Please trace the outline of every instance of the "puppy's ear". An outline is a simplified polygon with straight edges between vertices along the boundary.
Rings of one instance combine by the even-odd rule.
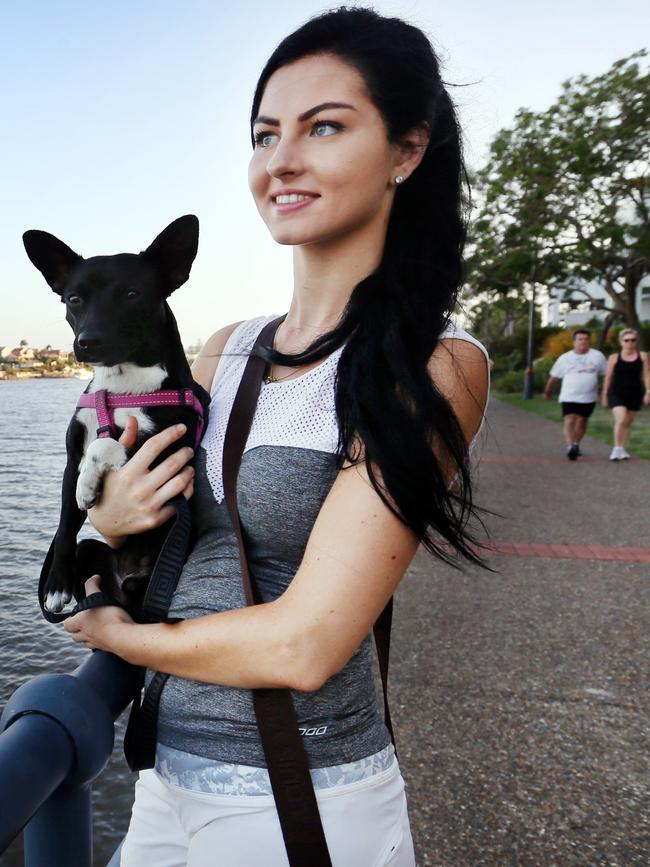
[[[72,268],[84,259],[72,250],[64,243],[49,233],[38,230],[29,230],[23,234],[23,241],[28,257],[35,266],[43,275],[46,281],[56,294],[62,294]]]
[[[153,263],[162,277],[166,295],[170,294],[187,281],[198,248],[199,222],[197,217],[193,215],[187,215],[177,219],[161,232],[152,243],[141,255]]]

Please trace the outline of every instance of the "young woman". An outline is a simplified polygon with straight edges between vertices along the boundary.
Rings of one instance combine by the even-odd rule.
[[[395,591],[419,544],[444,557],[450,546],[473,559],[466,527],[472,505],[467,453],[483,417],[488,391],[487,355],[474,339],[449,324],[462,274],[464,175],[457,121],[429,42],[419,29],[364,9],[342,9],[312,20],[279,44],[262,73],[253,100],[250,187],[259,212],[276,242],[294,247],[294,287],[288,314],[277,332],[238,479],[238,500],[251,568],[265,602],[245,609],[235,540],[224,502],[221,469],[224,429],[247,356],[259,331],[272,317],[265,316],[217,330],[197,359],[193,374],[214,396],[210,423],[197,457],[196,476],[185,465],[190,453],[174,455],[151,472],[148,465],[180,434],[170,429],[149,440],[127,465],[110,476],[91,520],[111,544],[171,517],[167,501],[179,491],[191,496],[199,538],[181,576],[170,613],[185,620],[176,624],[138,625],[117,608],[94,609],[65,623],[76,642],[117,653],[130,662],[171,673],[160,704],[156,768],[141,773],[121,864],[130,866],[288,864],[248,691],[262,686],[291,688],[330,854],[334,867],[415,864],[402,778],[375,696],[371,671],[371,626]],[[86,586],[91,593],[101,581],[96,576]],[[121,441],[133,442],[133,424]]]
[[[650,365],[647,352],[638,350],[638,334],[634,329],[626,328],[619,335],[621,352],[612,354],[609,358],[601,396],[603,407],[611,409],[614,419],[614,446],[610,455],[612,461],[625,460],[631,458],[626,448],[635,416],[642,406],[650,404]]]

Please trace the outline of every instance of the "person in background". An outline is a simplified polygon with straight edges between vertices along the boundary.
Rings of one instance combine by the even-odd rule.
[[[555,383],[561,380],[562,384],[559,396],[564,422],[564,435],[567,447],[567,457],[574,462],[581,454],[580,443],[586,431],[589,418],[593,412],[599,394],[599,377],[605,375],[607,364],[605,357],[601,352],[590,347],[590,332],[584,329],[577,329],[573,335],[573,349],[561,355],[555,362],[551,370],[544,394],[546,400],[551,399]]]
[[[610,455],[611,461],[628,460],[630,456],[626,449],[635,416],[642,406],[650,404],[650,365],[647,352],[638,351],[638,334],[634,329],[628,328],[619,333],[620,353],[612,353],[609,358],[601,398],[603,407],[611,409],[614,419],[614,446]]]

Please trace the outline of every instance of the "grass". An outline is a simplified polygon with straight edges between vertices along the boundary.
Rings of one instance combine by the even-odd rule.
[[[524,400],[521,396],[500,392],[493,392],[494,397],[510,405],[515,406],[542,417],[561,424],[561,410],[557,400],[545,401],[541,395],[535,395],[532,400]],[[630,440],[627,449],[635,457],[650,460],[650,407],[644,407],[636,417],[632,428]],[[605,409],[598,403],[589,421],[587,435],[613,446],[613,419],[611,411]]]

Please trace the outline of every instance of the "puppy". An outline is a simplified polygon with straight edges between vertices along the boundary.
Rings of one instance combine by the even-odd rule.
[[[66,433],[67,463],[63,478],[60,523],[49,555],[50,563],[43,594],[44,612],[60,613],[73,596],[78,600],[84,598],[84,581],[96,572],[102,575],[102,588],[137,616],[155,560],[169,528],[165,526],[129,538],[117,552],[97,540],[86,540],[77,546],[76,537],[90,507],[99,501],[104,476],[109,470],[120,468],[145,440],[165,427],[181,422],[188,426],[185,436],[157,459],[154,466],[183,445],[196,448],[198,431],[207,420],[209,396],[192,378],[175,321],[166,299],[187,280],[198,248],[198,219],[190,214],[173,222],[140,254],[127,253],[84,259],[51,234],[36,230],[25,232],[23,239],[27,255],[66,307],[66,318],[74,333],[74,352],[77,360],[91,364],[95,373],[80,401],[95,402],[98,391],[103,395],[145,395],[156,403],[156,392],[178,391],[186,404],[114,408],[112,424],[102,424],[95,407],[77,407]],[[117,441],[130,414],[137,417],[138,435],[135,447],[128,451]],[[129,397],[117,397],[118,402],[128,403]]]

